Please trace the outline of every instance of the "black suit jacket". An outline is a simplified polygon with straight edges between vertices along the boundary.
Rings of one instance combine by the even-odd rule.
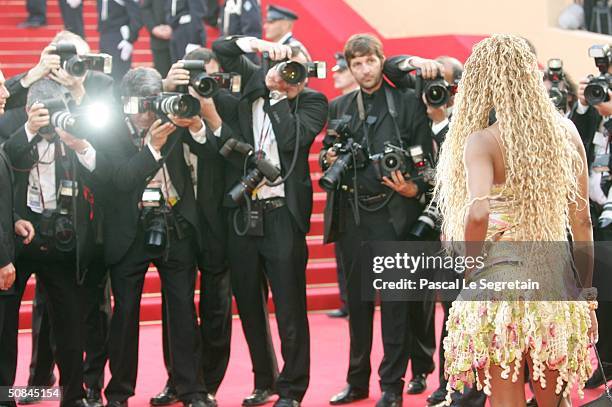
[[[277,142],[281,164],[281,175],[285,175],[291,164],[297,141],[296,120],[299,120],[299,133],[298,156],[294,170],[284,184],[285,194],[289,209],[301,231],[305,233],[309,231],[312,208],[312,188],[308,158],[310,148],[316,136],[325,125],[328,105],[326,97],[320,93],[306,87],[295,100],[285,99],[269,107],[269,115]],[[265,74],[260,67],[252,63],[235,43],[237,37],[216,40],[212,47],[225,72],[236,72],[242,75],[242,87],[240,99],[225,98],[220,104],[220,110],[224,123],[238,123],[239,131],[234,135],[230,125],[224,125],[222,131],[222,142],[232,136],[254,146],[252,104],[260,97],[268,98],[268,93],[264,79]],[[236,184],[242,175],[242,160],[237,166],[227,172],[226,185],[228,190]],[[229,197],[225,202],[230,204]]]
[[[166,16],[164,6],[164,2],[159,0],[143,0],[141,7],[142,20],[150,34],[150,43],[152,49],[162,49],[169,48],[169,40],[165,40],[155,37],[152,33],[153,28],[161,24],[166,24]]]
[[[13,175],[9,159],[2,148],[0,148],[0,191],[3,191],[0,195],[0,267],[3,267],[15,261],[15,242],[14,225],[15,219],[13,207]]]
[[[576,127],[581,137],[586,153],[589,166],[593,161],[595,157],[594,156],[593,139],[601,124],[602,118],[599,114],[596,109],[591,106],[588,107],[587,111],[583,114],[578,114],[576,110],[579,103],[576,103],[570,116]]]
[[[104,146],[98,145],[96,163],[96,168],[93,174],[97,184],[105,186],[107,198],[104,203],[104,229],[105,257],[109,265],[115,264],[121,260],[136,238],[140,216],[139,204],[148,179],[161,168],[162,162],[156,160],[147,146],[139,150],[131,141],[126,128],[122,126]],[[167,143],[162,149],[162,157],[168,155],[166,163],[169,176],[180,198],[179,202],[173,207],[193,228],[197,235],[197,244],[201,245],[199,234],[199,221],[191,176],[184,158],[182,142],[186,137],[191,137],[186,129],[179,129],[169,136]],[[170,147],[178,137],[177,146],[170,151]]]
[[[37,136],[29,143],[23,126],[5,143],[4,148],[14,167],[21,170],[14,172],[14,204],[16,213],[23,219],[34,221],[27,205],[27,195],[30,171],[26,170],[36,171],[34,165],[38,159],[36,146],[41,136]],[[89,171],[81,165],[73,151],[64,146],[66,156],[65,160],[69,173],[59,159],[55,161],[56,189],[60,184],[60,179],[71,179],[74,168],[71,163],[76,163],[76,179],[79,184],[79,195],[77,202],[76,231],[78,235],[78,248],[81,259],[81,266],[85,267],[91,255],[92,245],[91,223],[89,219],[92,208],[85,197],[85,190],[89,184]],[[37,235],[31,244],[34,248],[38,244],[45,243]]]
[[[390,91],[398,114],[397,121],[401,138],[405,147],[421,145],[425,156],[431,156],[432,150],[432,135],[426,114],[425,106],[411,89],[397,89],[384,82],[382,86]],[[395,193],[390,200],[388,206],[391,217],[391,222],[398,236],[405,236],[408,228],[418,217],[424,208],[417,198],[406,198]],[[335,190],[328,193],[325,212],[325,228],[324,241],[328,243],[336,240],[343,228],[342,224],[344,216],[352,216],[352,213],[343,213],[342,208],[349,208],[343,200],[348,199],[348,195]],[[337,119],[345,115],[351,116],[350,129],[358,143],[363,137],[363,128],[358,114],[357,101],[359,91],[355,91],[348,94],[340,96],[330,103],[329,120]],[[392,118],[387,109],[384,109],[370,131],[370,140],[389,141],[393,142],[397,140],[395,127]],[[427,191],[430,187],[421,180],[415,180],[421,193]],[[334,140],[331,136],[327,136],[324,141],[323,149],[325,150],[333,144]]]

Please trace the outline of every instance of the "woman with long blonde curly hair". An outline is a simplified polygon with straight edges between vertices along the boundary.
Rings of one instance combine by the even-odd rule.
[[[511,35],[494,35],[477,44],[466,63],[448,135],[442,147],[437,168],[436,200],[442,215],[442,231],[447,240],[466,243],[467,251],[487,247],[483,242],[475,245],[467,242],[511,241],[516,242],[562,242],[568,256],[545,257],[548,267],[531,263],[523,256],[528,251],[496,253],[495,246],[490,246],[485,259],[486,276],[490,279],[509,280],[526,271],[547,278],[550,283],[545,289],[553,293],[573,276],[567,238],[569,232],[575,242],[585,242],[592,251],[592,232],[588,204],[588,174],[584,149],[574,125],[558,113],[549,99],[535,56],[524,39]],[[580,393],[592,370],[589,361],[589,339],[596,340],[597,324],[594,311],[596,307],[591,286],[592,259],[589,250],[578,252],[574,244],[574,261],[581,274],[582,296],[579,301],[525,301],[520,298],[509,300],[456,301],[451,309],[447,324],[449,333],[443,344],[446,358],[445,372],[449,379],[448,389],[462,390],[464,385],[474,383],[491,397],[492,406],[525,406],[523,368],[527,362],[534,380],[534,392],[540,406],[570,406],[570,389],[576,385]],[[489,114],[494,108],[497,122],[488,127]]]

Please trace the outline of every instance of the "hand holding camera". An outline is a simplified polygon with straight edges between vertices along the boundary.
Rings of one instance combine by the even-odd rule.
[[[54,45],[50,45],[45,47],[41,54],[41,57],[37,65],[30,69],[26,75],[21,80],[22,85],[27,88],[33,83],[48,75],[51,71],[59,69],[61,60],[60,56],[55,53],[56,48]]]
[[[84,83],[84,77],[79,77],[73,76],[69,74],[64,69],[60,68],[59,69],[55,69],[50,72],[49,77],[50,78],[67,88],[70,92],[73,98],[78,105],[86,93],[83,83]]]
[[[179,61],[173,64],[167,76],[163,81],[163,87],[164,91],[169,92],[174,92],[178,86],[185,86],[189,85],[190,81],[190,71],[183,68],[183,61]]]
[[[406,180],[404,176],[400,170],[396,170],[390,174],[392,179],[384,175],[382,179],[382,184],[390,188],[401,195],[407,198],[412,198],[418,195],[419,190],[417,185],[410,179]]]
[[[291,58],[293,52],[290,46],[272,42],[270,42],[254,38],[250,42],[251,47],[254,52],[268,53],[270,60],[275,61],[280,61],[285,60]]]
[[[158,119],[153,123],[149,129],[150,140],[149,143],[153,149],[159,152],[165,144],[167,142],[168,136],[176,130],[176,126],[169,122],[162,124],[162,120]]]
[[[28,132],[31,134],[37,134],[40,129],[50,124],[50,117],[49,112],[42,103],[36,102],[31,106],[27,112],[28,116],[28,120],[26,124]]]
[[[429,80],[435,79],[439,76],[444,76],[444,66],[437,61],[423,58],[419,57],[411,57],[405,61],[414,67],[419,68],[424,79]]]
[[[183,128],[189,128],[190,132],[195,134],[201,130],[203,126],[201,118],[199,116],[195,116],[184,118],[186,117],[181,117],[170,115],[167,117],[177,126]]]
[[[280,72],[274,67],[267,72],[265,80],[266,87],[271,91],[281,92],[280,93],[279,97],[286,96],[288,90],[291,85],[282,79]]]
[[[56,133],[58,134],[62,142],[69,148],[77,153],[82,154],[91,146],[85,139],[78,138],[67,132],[59,128],[55,128]]]

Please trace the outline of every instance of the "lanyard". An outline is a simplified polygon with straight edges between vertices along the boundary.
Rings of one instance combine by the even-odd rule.
[[[258,159],[262,158],[264,148],[264,144],[268,138],[272,130],[272,125],[270,120],[268,114],[264,111],[263,121],[262,121],[258,143],[258,149],[259,147],[258,155]],[[266,118],[267,120],[267,128],[266,125]],[[265,134],[264,132],[265,129]]]

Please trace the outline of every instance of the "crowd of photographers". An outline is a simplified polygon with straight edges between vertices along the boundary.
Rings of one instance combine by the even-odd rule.
[[[433,60],[403,54],[386,58],[380,40],[365,33],[350,37],[332,69],[335,87],[343,94],[332,101],[306,85],[326,75],[325,64],[312,61],[307,49],[290,34],[297,15],[288,9],[270,6],[265,26],[267,42],[254,36],[227,36],[213,42],[212,50],[196,46],[204,41],[179,10],[190,2],[173,2],[170,12],[177,20],[173,29],[158,3],[143,1],[142,15],[148,28],[160,38],[184,29],[180,45],[152,44],[156,68],[130,68],[131,45],[140,25],[127,20],[117,27],[109,21],[108,54],[92,54],[85,40],[72,32],[60,32],[42,53],[40,62],[26,73],[5,80],[0,73],[0,184],[3,192],[0,202],[0,390],[13,385],[16,370],[18,310],[29,276],[36,274],[38,311],[34,316],[33,357],[28,386],[53,386],[53,364],[58,364],[62,406],[102,406],[104,393],[108,407],[126,406],[134,391],[137,377],[140,303],[147,270],[152,262],[160,273],[163,307],[163,356],[168,378],[164,389],[150,400],[151,405],[213,406],[229,362],[232,294],[236,300],[253,367],[253,392],[242,400],[245,406],[263,405],[276,395],[275,407],[299,406],[310,383],[310,341],[306,302],[306,269],[313,188],[308,157],[315,137],[328,125],[320,156],[321,186],[327,193],[324,242],[335,242],[342,307],[329,315],[348,318],[350,337],[349,365],[344,388],[329,400],[332,405],[348,404],[369,397],[375,301],[364,301],[359,253],[363,241],[439,241],[438,212],[430,198],[437,155],[449,127],[462,64],[445,55]],[[610,82],[612,52],[606,44],[589,49],[600,73],[573,84],[558,59],[549,60],[542,73],[553,104],[577,124],[591,164],[591,202],[598,240],[611,240],[612,204],[609,175]],[[434,292],[422,302],[380,301],[384,356],[378,370],[382,395],[376,406],[402,406],[403,394],[425,393],[427,376],[435,370]],[[274,302],[284,364],[279,368],[270,333],[267,304],[270,293]],[[608,324],[601,324],[599,348],[605,373],[612,373],[612,341]],[[237,21],[231,10],[247,17],[255,6],[245,0],[220,13],[224,28]],[[486,395],[473,389],[453,396],[454,405],[484,406]],[[446,395],[446,382],[441,372],[439,386],[428,398],[428,405],[442,404]],[[111,19],[119,2],[102,2],[101,14]],[[19,399],[20,404],[38,403],[41,395],[25,393]],[[610,305],[600,302],[598,319],[609,320]],[[604,381],[597,369],[586,387],[599,387]],[[595,276],[601,290],[610,286],[602,269]],[[201,285],[197,314],[193,300],[197,277]],[[0,393],[0,405],[15,405],[13,398]],[[105,387],[104,368],[108,359],[111,377]],[[408,385],[403,381],[410,360],[412,371]],[[120,15],[129,17],[127,0]],[[445,318],[452,303],[443,303]],[[444,352],[439,352],[439,366],[444,365]]]

